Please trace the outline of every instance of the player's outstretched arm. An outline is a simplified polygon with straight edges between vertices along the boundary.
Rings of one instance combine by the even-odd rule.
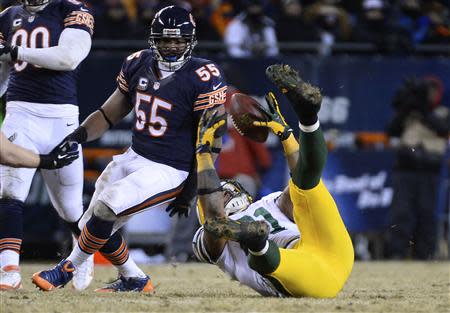
[[[225,218],[223,194],[219,178],[215,169],[213,159],[211,153],[211,147],[215,139],[221,137],[226,130],[226,114],[219,115],[217,110],[205,110],[199,122],[196,150],[197,169],[198,181],[198,188],[197,192],[199,197],[200,204],[206,221],[215,218]],[[209,254],[213,259],[217,259],[221,254],[226,243],[226,239],[217,238],[205,231],[205,242],[206,248]]]
[[[112,127],[124,118],[132,109],[127,98],[123,93],[116,89],[113,93],[102,106],[102,107],[87,117],[79,127],[65,138],[63,140],[57,147],[63,152],[73,150],[74,145],[80,144],[98,139],[110,128]]]
[[[58,151],[54,150],[50,153],[46,155],[38,155],[29,150],[23,148],[12,143],[0,131],[0,164],[15,167],[39,168],[48,169],[56,169],[71,164],[74,160],[78,158],[79,154],[78,150],[70,151],[67,153],[59,154]]]
[[[268,118],[268,122],[256,121],[252,123],[256,126],[263,127],[268,127],[280,140],[283,146],[284,151],[288,164],[291,173],[294,171],[298,161],[299,149],[299,145],[293,134],[291,127],[286,123],[284,118],[280,110],[278,102],[275,96],[271,91],[265,97],[268,107],[267,109],[261,106],[258,109]]]

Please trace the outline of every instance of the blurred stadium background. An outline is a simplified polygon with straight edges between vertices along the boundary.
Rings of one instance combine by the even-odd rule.
[[[320,117],[330,149],[325,175],[326,184],[335,197],[345,222],[353,237],[357,258],[364,260],[394,258],[449,259],[449,176],[450,158],[448,134],[433,130],[428,140],[444,142],[444,151],[439,151],[438,168],[420,165],[412,170],[425,184],[433,182],[422,178],[425,172],[435,179],[434,188],[428,195],[425,216],[417,212],[405,213],[403,221],[412,229],[407,241],[407,251],[395,251],[403,244],[396,229],[402,229],[401,223],[395,223],[391,205],[397,191],[393,185],[396,171],[408,168],[399,157],[398,139],[388,136],[387,127],[398,111],[404,109],[405,116],[415,110],[426,117],[450,106],[450,25],[449,0],[401,0],[393,1],[371,0],[348,1],[330,0],[200,0],[178,1],[140,0],[91,0],[84,1],[96,9],[96,28],[92,51],[82,66],[79,87],[81,120],[99,107],[115,87],[115,79],[124,58],[131,53],[148,47],[146,40],[149,23],[159,8],[169,4],[177,4],[191,10],[197,22],[199,43],[194,54],[212,59],[225,70],[227,81],[238,91],[249,94],[262,101],[265,93],[274,87],[264,77],[265,66],[275,63],[288,63],[299,70],[303,77],[322,88],[324,99]],[[238,177],[257,198],[284,187],[289,177],[279,142],[270,137],[264,146],[236,139],[236,135],[231,128],[224,140],[223,155],[217,163],[222,177]],[[195,214],[189,219],[170,219],[165,212],[149,211],[130,222],[123,231],[133,251],[136,260],[147,264],[191,261],[190,240],[197,225]],[[25,233],[22,258],[29,261],[58,259],[70,249],[71,241],[68,231],[52,209],[41,178],[37,175],[32,185],[25,212]],[[94,190],[95,180],[110,160],[111,156],[124,150],[130,144],[132,119],[129,117],[97,141],[86,145],[84,150],[85,172],[84,200],[86,208]],[[279,95],[282,109],[289,123],[296,129],[297,122],[284,99]],[[430,88],[434,92],[431,100],[416,91],[421,88]],[[418,246],[415,241],[425,238],[426,247]],[[417,77],[416,81],[404,84],[407,77]],[[408,192],[409,180],[405,180],[403,191]],[[2,1],[3,9],[15,1]],[[417,131],[413,137],[422,138],[422,133]],[[424,122],[431,130],[435,127]]]

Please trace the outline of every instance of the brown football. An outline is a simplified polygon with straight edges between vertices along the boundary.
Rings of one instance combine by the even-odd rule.
[[[239,93],[232,94],[231,100],[230,113],[232,122],[236,130],[242,135],[258,142],[265,142],[269,133],[268,127],[260,127],[252,125],[254,121],[268,121],[267,117],[257,109],[260,105],[255,99],[245,94]]]

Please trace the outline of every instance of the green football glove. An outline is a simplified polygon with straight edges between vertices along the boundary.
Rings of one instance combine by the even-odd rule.
[[[289,137],[292,132],[292,130],[288,124],[285,121],[280,111],[278,102],[273,93],[269,92],[265,97],[265,99],[268,105],[268,109],[261,106],[258,109],[268,118],[268,122],[257,121],[253,122],[253,125],[258,126],[267,127],[271,129],[273,133],[279,137],[281,141],[285,140]]]

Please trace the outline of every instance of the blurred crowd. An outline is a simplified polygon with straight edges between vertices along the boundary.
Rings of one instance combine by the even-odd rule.
[[[229,54],[235,57],[242,57],[258,55],[273,56],[279,53],[278,42],[320,42],[319,54],[328,54],[332,45],[337,42],[372,42],[380,52],[393,53],[400,51],[413,51],[418,44],[429,43],[450,44],[450,0],[289,0],[88,0],[84,2],[95,8],[96,15],[96,39],[142,39],[148,35],[148,27],[156,12],[163,7],[172,4],[181,6],[191,11],[196,20],[198,38],[202,41],[224,41]],[[18,1],[5,0],[2,7]]]

